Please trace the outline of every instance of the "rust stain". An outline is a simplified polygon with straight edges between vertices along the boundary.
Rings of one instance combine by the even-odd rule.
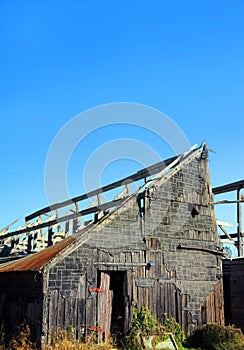
[[[89,288],[89,291],[94,292],[100,293],[104,293],[105,291],[99,288]]]
[[[77,240],[73,237],[69,237],[52,246],[32,255],[30,255],[12,263],[2,268],[0,266],[0,273],[6,272],[17,271],[33,271],[41,269],[46,264],[59,253],[62,251],[71,244]]]
[[[88,330],[102,332],[103,330],[103,328],[99,327],[89,327]]]

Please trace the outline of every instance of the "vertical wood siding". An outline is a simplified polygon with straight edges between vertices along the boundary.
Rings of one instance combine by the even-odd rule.
[[[107,337],[107,332],[110,320],[105,321],[101,313],[105,312],[110,318],[112,310],[106,309],[106,299],[111,298],[113,293],[104,294],[97,290],[98,287],[105,290],[109,289],[108,280],[104,280],[98,286],[97,277],[97,271],[107,271],[107,273],[114,271],[124,271],[126,275],[122,293],[124,300],[125,317],[124,326],[124,332],[128,331],[131,325],[133,311],[133,307],[141,308],[147,306],[157,318],[162,323],[166,313],[168,317],[173,317],[181,324],[182,328],[186,334],[190,333],[196,328],[207,322],[217,322],[224,323],[222,293],[223,295],[222,281],[218,282],[208,296],[199,309],[198,316],[196,322],[192,324],[192,316],[188,306],[191,301],[191,296],[187,294],[182,294],[181,290],[177,287],[175,271],[169,271],[163,261],[163,248],[157,238],[151,238],[147,242],[144,250],[125,251],[115,252],[100,250],[93,250],[93,258],[87,269],[86,273],[81,276],[78,287],[72,290],[69,296],[64,298],[59,290],[52,290],[50,294],[48,307],[46,308],[48,323],[48,329],[53,333],[58,328],[70,330],[75,329],[74,337],[81,337],[97,332],[99,341]],[[152,266],[148,266],[148,262],[152,262]]]

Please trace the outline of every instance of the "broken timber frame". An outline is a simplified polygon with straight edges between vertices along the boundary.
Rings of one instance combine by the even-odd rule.
[[[145,185],[151,176],[159,173],[165,169],[170,169],[175,167],[179,163],[179,159],[183,157],[187,154],[193,152],[192,148],[187,152],[180,156],[176,156],[160,162],[139,171],[131,175],[113,183],[79,196],[55,204],[41,209],[25,217],[25,225],[20,227],[14,231],[10,231],[10,227],[15,224],[17,220],[0,230],[0,244],[11,246],[13,252],[20,252],[25,253],[36,252],[54,244],[66,237],[75,233],[79,230],[86,227],[91,223],[95,223],[102,217],[109,213],[109,210],[119,206],[130,196],[130,190],[129,185],[134,182],[143,181]],[[110,191],[118,188],[119,193],[110,201],[102,202],[102,194]],[[84,221],[83,226],[79,220],[89,215],[93,215],[93,219]],[[84,209],[78,208],[83,204]],[[86,200],[90,201],[88,207]],[[65,215],[61,210],[66,211]]]
[[[239,181],[235,182],[229,184],[213,188],[213,191],[212,189],[214,195],[225,193],[233,191],[236,191],[236,200],[230,201],[226,200],[210,203],[214,205],[236,203],[237,207],[237,233],[230,234],[226,235],[229,239],[237,238],[237,243],[236,245],[238,253],[238,257],[243,256],[243,241],[242,220],[242,204],[244,201],[244,197],[241,192],[241,191],[244,187],[244,180]]]

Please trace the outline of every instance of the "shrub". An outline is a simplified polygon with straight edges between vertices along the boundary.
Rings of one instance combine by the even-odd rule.
[[[168,318],[166,314],[164,316],[164,321],[163,326],[164,326],[166,331],[171,333],[173,334],[175,339],[178,344],[182,343],[184,340],[184,334],[179,323],[177,323],[175,319],[172,317]]]
[[[173,317],[169,318],[165,315],[164,323],[159,325],[159,323],[148,308],[145,307],[140,310],[135,308],[133,314],[132,326],[128,336],[126,338],[126,349],[133,350],[140,350],[146,347],[145,343],[147,338],[151,338],[150,343],[154,346],[159,342],[164,340],[168,337],[167,333],[172,333],[179,344],[183,341],[184,335],[179,324],[175,320]]]
[[[144,347],[143,344],[143,336],[147,337],[152,334],[156,331],[157,321],[152,315],[149,309],[144,307],[140,310],[135,308],[133,312],[133,315],[132,326],[130,330],[129,334],[126,338],[126,349],[135,350],[140,350]]]
[[[36,349],[35,344],[33,344],[30,340],[30,328],[27,324],[23,323],[16,328],[15,335],[11,341],[10,341],[8,347],[7,345],[7,349],[16,350],[31,350]]]
[[[214,323],[210,323],[206,325],[203,325],[201,329],[195,331],[193,335],[189,337],[186,343],[186,346],[190,346],[196,348],[200,348],[206,350],[244,350],[244,340],[243,335],[240,329],[236,328],[233,326],[224,326]]]

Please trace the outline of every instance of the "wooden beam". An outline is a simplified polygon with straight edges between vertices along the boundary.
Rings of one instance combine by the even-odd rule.
[[[5,231],[9,229],[9,227],[13,225],[19,221],[19,218],[15,220],[6,226],[1,229],[0,228],[0,232],[1,232]]]
[[[176,159],[178,157],[173,157],[163,161],[155,164],[137,172],[129,176],[117,181],[113,183],[94,190],[90,192],[70,199],[41,209],[27,216],[24,220],[29,221],[40,215],[44,214],[62,207],[67,206],[94,196],[96,196],[101,193],[106,192],[115,188],[119,187],[128,183],[140,180],[148,176],[154,175],[162,170]]]
[[[233,227],[233,224],[228,222],[222,221],[217,219],[216,221],[217,225],[222,226],[229,227]]]
[[[179,244],[177,248],[179,249],[192,250],[205,252],[213,254],[218,255],[224,256],[225,254],[224,252],[217,250],[215,250],[203,247],[193,246],[187,246]]]
[[[232,238],[222,225],[219,225],[219,227],[222,231],[229,239],[229,240],[234,242],[233,238]]]
[[[226,238],[222,238],[224,239],[221,239],[221,243],[225,243],[232,244],[236,246],[236,242],[234,240],[230,240]]]
[[[241,200],[223,200],[214,202],[210,202],[211,205],[228,204],[243,203],[244,201],[243,199],[239,199]]]
[[[221,186],[216,187],[212,189],[212,192],[215,194],[219,194],[232,191],[239,189],[244,188],[244,180],[240,180],[240,181],[235,182]]]
[[[237,202],[238,200],[237,207],[237,225],[238,241],[237,239],[238,247],[238,255],[239,257],[243,255],[242,238],[242,206],[240,202],[242,196],[241,192],[241,188],[240,186],[237,190]]]
[[[236,233],[229,233],[229,236],[232,238],[237,238],[238,236],[238,234]],[[219,235],[220,238],[226,238],[226,235]],[[243,232],[242,234],[242,238],[244,236]]]
[[[7,234],[0,236],[0,240],[16,235],[20,235],[24,233],[28,233],[32,231],[35,231],[42,228],[53,227],[51,226],[56,225],[62,222],[64,222],[75,219],[76,218],[97,212],[101,211],[120,205],[124,200],[128,198],[129,197],[125,197],[120,199],[111,201],[100,205],[99,207],[94,207],[83,210],[77,213],[72,214],[56,219],[42,223],[32,227],[27,227],[18,231],[10,232]]]

